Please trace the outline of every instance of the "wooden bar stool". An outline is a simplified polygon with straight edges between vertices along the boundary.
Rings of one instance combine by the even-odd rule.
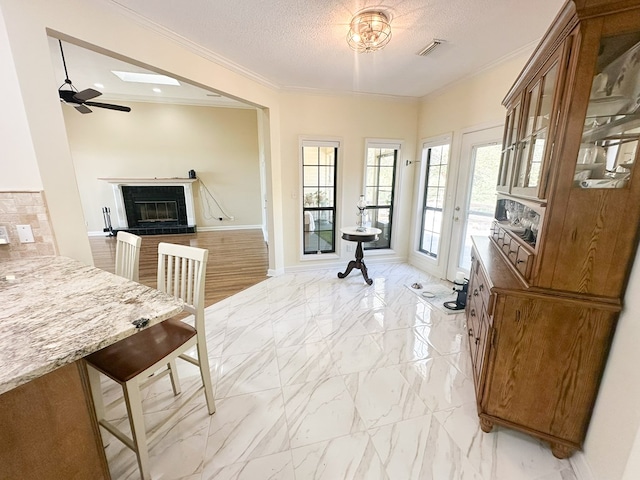
[[[117,242],[116,245],[115,274],[137,282],[139,281],[139,265],[141,237],[124,231],[118,231],[116,238]]]
[[[174,394],[180,394],[180,386],[175,363],[176,358],[180,358],[199,367],[203,385],[179,406],[184,406],[204,388],[209,415],[215,413],[215,406],[206,345],[204,323],[204,287],[208,250],[188,246],[160,243],[158,247],[158,289],[185,301],[185,310],[195,316],[195,328],[181,320],[171,319],[150,327],[86,357],[98,423],[136,453],[142,480],[150,480],[150,469],[148,448],[164,425],[172,419],[181,409],[176,409],[151,431],[147,432],[143,416],[141,390],[166,375],[170,375]],[[104,406],[99,372],[122,385],[132,436],[128,436],[105,418],[105,411],[115,404]],[[197,358],[187,355],[187,351],[193,347],[197,348]]]

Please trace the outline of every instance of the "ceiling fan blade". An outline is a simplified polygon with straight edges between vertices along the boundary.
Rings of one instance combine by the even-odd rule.
[[[92,110],[87,107],[86,106],[81,104],[74,107],[76,110],[83,114],[93,113],[92,112]]]
[[[104,103],[92,102],[84,102],[85,105],[102,108],[120,111],[129,112],[131,111],[131,108],[127,106],[116,105]]]
[[[102,93],[96,90],[92,89],[89,88],[81,91],[74,94],[74,97],[81,102],[84,102],[91,99],[99,96],[103,94]]]

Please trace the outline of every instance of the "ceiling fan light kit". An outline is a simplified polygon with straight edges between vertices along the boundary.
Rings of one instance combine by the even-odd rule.
[[[347,41],[350,47],[359,53],[370,53],[381,49],[388,44],[391,38],[391,29],[389,16],[385,12],[376,10],[366,10],[355,15],[350,24],[350,29],[347,35]]]
[[[79,112],[83,114],[93,113],[89,106],[119,111],[128,112],[132,111],[130,107],[105,103],[88,101],[103,94],[95,89],[87,89],[80,91],[77,90],[69,78],[61,40],[59,40],[60,49],[65,75],[64,83],[59,87],[58,91],[61,102],[73,106]]]

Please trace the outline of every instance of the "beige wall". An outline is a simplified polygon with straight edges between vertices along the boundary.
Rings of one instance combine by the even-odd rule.
[[[396,213],[392,227],[397,235],[391,242],[396,254],[386,255],[406,259],[407,251],[406,233],[410,224],[412,189],[412,167],[405,167],[405,160],[414,161],[416,140],[417,102],[393,100],[380,97],[283,94],[281,98],[281,129],[283,208],[284,231],[289,233],[285,240],[285,263],[289,268],[308,267],[314,264],[339,263],[351,258],[354,254],[346,252],[346,242],[341,242],[337,234],[337,252],[341,259],[337,260],[332,256],[301,260],[301,233],[302,205],[300,197],[300,137],[305,136],[319,139],[328,138],[339,139],[342,145],[338,175],[339,191],[336,220],[338,228],[355,224],[357,210],[355,205],[363,188],[365,142],[368,137],[404,141],[398,174],[398,191],[395,199]],[[368,253],[369,262],[373,256]]]
[[[640,376],[637,371],[640,364],[640,321],[640,295],[640,255],[637,255],[631,275],[618,324],[584,448],[586,459],[597,480],[618,480],[622,479],[628,464],[629,471],[624,478],[640,478],[640,476],[631,476],[631,470],[637,470],[640,463],[640,448],[631,449],[637,437],[640,436]]]
[[[33,147],[31,143],[29,128],[23,103],[20,85],[15,71],[12,54],[9,48],[8,38],[4,22],[4,17],[0,9],[0,91],[10,92],[3,101],[2,109],[6,114],[0,115],[0,165],[1,169],[0,182],[0,190],[42,190],[42,185]]]
[[[257,122],[255,109],[216,108],[200,106],[187,106],[126,102],[133,110],[127,113],[95,109],[93,114],[83,115],[67,105],[62,107],[88,232],[102,232],[103,226],[102,207],[111,207],[112,223],[116,223],[114,198],[111,184],[97,179],[107,177],[160,178],[187,177],[189,170],[194,169],[202,182],[194,184],[196,219],[198,228],[236,228],[262,225]],[[228,215],[233,216],[234,220],[217,220],[224,215],[207,194],[202,185],[208,189]],[[203,202],[212,208],[203,208]]]

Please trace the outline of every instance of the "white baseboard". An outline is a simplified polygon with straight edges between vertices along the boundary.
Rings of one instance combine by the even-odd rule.
[[[249,230],[258,229],[262,230],[262,225],[230,225],[226,226],[217,226],[197,227],[198,232],[220,231],[227,230]]]
[[[586,455],[581,451],[576,451],[569,459],[570,463],[575,473],[578,480],[597,480],[586,458]]]
[[[262,230],[262,225],[230,225],[228,226],[216,226],[200,227],[196,227],[198,232],[222,231],[235,230],[249,230],[258,229]],[[108,236],[106,232],[100,231],[88,231],[87,234],[90,237],[104,236]]]
[[[101,231],[88,231],[87,233],[89,237],[93,237],[102,236],[106,237],[109,235],[105,232]]]

